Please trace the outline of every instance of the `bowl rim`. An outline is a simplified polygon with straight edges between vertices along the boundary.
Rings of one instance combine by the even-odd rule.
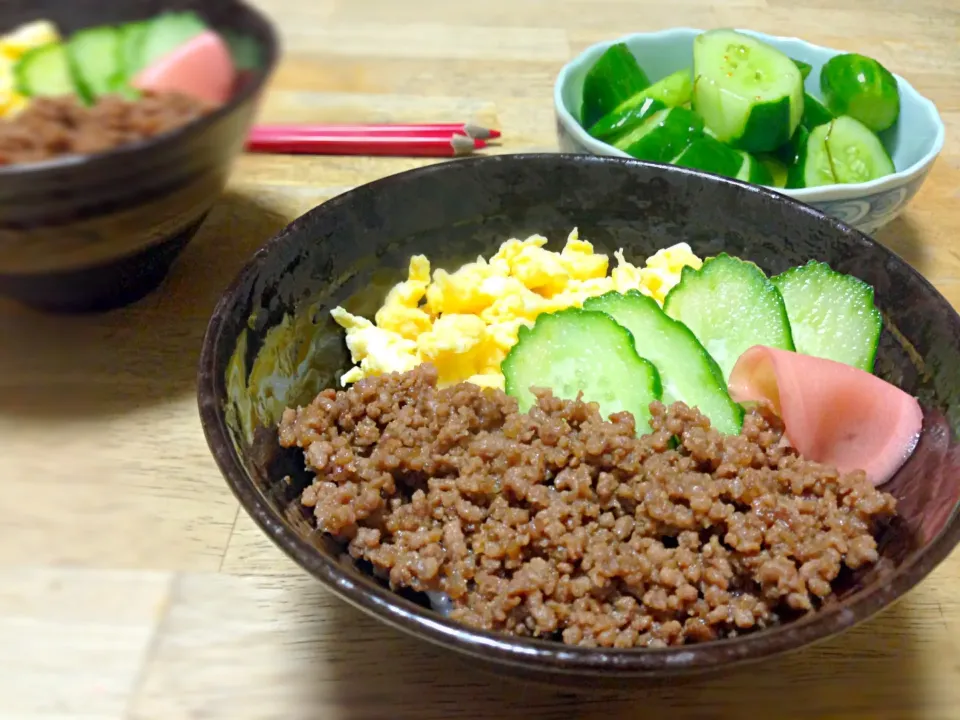
[[[227,102],[214,110],[186,124],[155,136],[119,146],[103,152],[63,155],[36,162],[10,164],[0,166],[0,181],[15,177],[23,177],[26,181],[38,175],[65,170],[72,170],[102,162],[136,162],[135,156],[139,153],[154,149],[172,148],[193,135],[199,135],[207,128],[232,114],[241,106],[260,93],[275,69],[281,52],[281,41],[275,25],[269,17],[256,7],[243,0],[225,0],[237,9],[245,11],[259,23],[266,36],[263,48],[266,52],[263,66],[253,73],[252,81],[244,84]]]
[[[695,645],[660,648],[589,648],[472,629],[449,620],[379,585],[373,580],[348,573],[336,559],[322,554],[282,520],[253,481],[236,449],[218,398],[226,394],[225,374],[217,372],[217,359],[224,341],[222,330],[233,307],[242,301],[241,289],[258,274],[270,254],[321,216],[348,205],[359,191],[388,190],[391,183],[444,173],[452,165],[484,166],[498,163],[563,162],[585,165],[611,165],[688,175],[761,195],[813,217],[855,242],[866,244],[921,282],[922,286],[949,307],[960,324],[960,317],[934,286],[896,254],[859,231],[813,208],[765,187],[676,166],[608,156],[543,152],[476,157],[419,167],[366,183],[319,204],[290,223],[255,252],[217,302],[204,336],[198,366],[197,399],[203,433],[220,472],[245,511],[274,544],[342,600],[394,628],[475,659],[515,668],[570,676],[637,677],[703,673],[779,655],[837,635],[883,610],[925,578],[960,542],[960,513],[955,512],[922,552],[896,569],[874,593],[857,596],[847,605],[825,609],[808,618],[736,638]]]
[[[869,196],[907,184],[927,171],[943,149],[945,141],[945,126],[934,103],[915,89],[910,82],[894,72],[902,95],[905,90],[912,101],[925,109],[934,122],[936,131],[929,149],[922,158],[902,170],[868,182],[845,184],[838,183],[812,188],[771,188],[779,193],[805,202],[847,200]],[[678,26],[652,32],[635,32],[592,44],[565,63],[555,79],[553,96],[555,113],[566,131],[576,138],[579,143],[599,154],[617,157],[631,157],[622,151],[589,135],[563,103],[563,91],[570,75],[587,61],[614,44],[657,38],[686,38],[702,34],[705,30],[684,26]],[[749,29],[733,28],[738,32],[775,43],[795,44],[836,55],[847,52],[819,45],[791,36],[773,35]]]

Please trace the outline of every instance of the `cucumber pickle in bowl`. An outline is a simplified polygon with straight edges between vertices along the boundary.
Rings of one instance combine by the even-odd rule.
[[[197,0],[184,9],[132,0],[74,6],[49,0],[0,8],[0,230],[0,293],[35,307],[55,311],[98,311],[129,304],[156,288],[222,191],[231,163],[241,150],[260,94],[277,58],[277,39],[267,19],[238,0]]]
[[[800,40],[730,29],[702,30],[679,28],[656,33],[631,35],[591,47],[567,65],[557,78],[554,96],[561,150],[631,157],[652,162],[670,163],[770,187],[813,206],[868,233],[892,221],[918,190],[943,145],[944,129],[934,105],[873,58],[816,47]]]

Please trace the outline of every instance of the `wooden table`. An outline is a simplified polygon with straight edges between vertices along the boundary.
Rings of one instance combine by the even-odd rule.
[[[154,718],[398,719],[485,718],[809,718],[960,718],[960,553],[956,553],[898,606],[834,641],[772,663],[689,685],[597,699],[491,680],[439,651],[387,629],[332,598],[270,543],[241,510],[221,478],[203,440],[195,403],[195,370],[202,333],[216,299],[253,250],[301,212],[358,184],[424,163],[416,159],[248,157],[239,160],[228,191],[160,291],[127,310],[94,317],[49,317],[0,303],[0,718],[15,720]],[[556,149],[550,89],[561,64],[590,43],[631,31],[679,25],[751,27],[876,56],[937,102],[948,128],[948,145],[918,198],[879,238],[925,274],[956,304],[960,302],[960,156],[955,140],[960,127],[960,8],[954,0],[495,0],[467,4],[436,0],[259,0],[283,31],[287,53],[262,112],[264,121],[455,121],[473,117],[504,129],[502,152]]]

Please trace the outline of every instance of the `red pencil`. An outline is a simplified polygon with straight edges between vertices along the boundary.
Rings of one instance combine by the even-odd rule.
[[[325,135],[303,135],[275,133],[253,137],[247,142],[247,150],[251,152],[286,154],[345,155],[424,156],[448,157],[469,154],[474,150],[484,148],[487,144],[482,140],[457,134],[438,137],[408,136],[379,136]]]
[[[486,128],[470,123],[433,123],[429,124],[343,124],[285,125],[267,124],[255,126],[250,133],[250,139],[254,141],[279,135],[290,137],[297,136],[324,136],[343,135],[355,137],[406,136],[431,137],[447,137],[457,134],[485,140],[499,138],[501,134],[498,130]]]

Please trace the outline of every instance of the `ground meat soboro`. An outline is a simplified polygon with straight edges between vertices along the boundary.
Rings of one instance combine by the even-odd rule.
[[[89,108],[74,96],[39,97],[32,100],[26,109],[11,119],[0,121],[0,165],[37,162],[64,155],[98,153],[164,133],[189,123],[210,111],[211,107],[195,99],[175,93],[147,94],[134,102],[117,96],[104,96]]]
[[[314,509],[318,528],[347,543],[351,556],[367,560],[392,586],[448,593],[454,619],[471,626],[589,646],[618,647],[675,645],[732,636],[780,622],[783,617],[817,609],[832,592],[831,583],[844,566],[853,570],[877,561],[874,523],[894,513],[894,498],[872,487],[861,472],[839,477],[835,470],[801,459],[780,444],[781,429],[774,418],[749,412],[740,436],[720,436],[703,416],[681,404],[653,406],[653,432],[636,438],[633,416],[623,412],[604,422],[593,403],[560,400],[543,390],[530,414],[519,414],[515,400],[501,392],[465,383],[437,391],[435,370],[427,364],[409,372],[365,379],[345,391],[324,390],[308,407],[286,410],[279,429],[283,447],[301,447],[317,481],[303,493],[302,503]]]

